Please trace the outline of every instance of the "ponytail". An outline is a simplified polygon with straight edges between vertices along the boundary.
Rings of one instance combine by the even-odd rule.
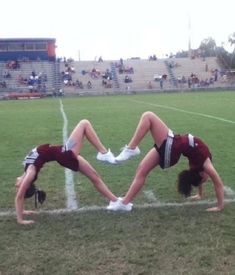
[[[28,189],[27,189],[24,197],[27,198],[29,198],[33,196],[34,194],[35,200],[35,208],[37,208],[37,202],[39,202],[41,204],[45,201],[46,197],[46,192],[42,190],[36,188],[36,187],[33,182]]]
[[[184,170],[178,174],[178,182],[177,186],[178,192],[186,197],[190,196],[192,191],[192,186],[199,186],[201,182],[202,178],[198,172],[193,170]]]

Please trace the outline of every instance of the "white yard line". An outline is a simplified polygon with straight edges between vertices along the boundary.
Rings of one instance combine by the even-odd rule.
[[[67,202],[66,208],[70,210],[74,210],[78,209],[78,204],[75,191],[74,188],[74,176],[72,171],[66,168],[65,169],[65,186]],[[63,143],[65,144],[68,138],[68,122],[67,117],[64,111],[62,100],[60,98],[60,109],[63,119]]]
[[[233,196],[231,197],[235,197],[235,191],[231,188],[228,186],[224,186],[224,191],[225,195],[229,196],[229,197]]]
[[[213,119],[228,123],[235,124],[235,121],[233,121],[218,117],[201,113],[189,111],[182,109],[165,105],[163,105],[152,103],[147,102],[138,100],[134,100],[130,99],[130,101],[137,103],[153,106],[154,106],[158,107],[172,110],[189,114],[191,114],[204,117]]]
[[[67,208],[63,209],[45,210],[40,210],[35,213],[40,214],[51,214],[76,213],[80,213],[96,211],[101,211],[106,210],[106,206],[87,206],[79,208],[77,203],[76,194],[74,190],[74,186],[73,173],[69,169],[65,169],[66,192],[67,198]],[[189,201],[182,203],[171,202],[167,203],[163,202],[157,202],[157,198],[156,198],[151,190],[145,191],[145,193],[148,200],[155,202],[151,203],[145,203],[141,205],[134,205],[133,209],[163,208],[166,207],[184,207],[196,205],[209,205],[216,204],[216,201],[210,201],[206,200],[198,201]],[[195,115],[215,119],[224,122],[235,124],[235,122],[233,121],[201,113],[193,112],[177,108],[164,105],[155,104],[147,102],[135,100],[130,100],[130,101],[143,104],[169,109]],[[67,133],[68,121],[65,113],[63,108],[63,104],[60,98],[60,110],[64,120],[63,131],[63,138],[64,144],[68,138]],[[226,186],[224,188],[225,194],[234,198],[228,198],[224,200],[225,204],[234,203],[235,201],[235,193],[230,187]],[[14,209],[0,212],[0,217],[16,215]]]
[[[153,191],[151,190],[144,190],[143,192],[146,197],[149,203],[150,202],[154,202],[152,203],[157,202],[157,199]]]
[[[138,204],[133,206],[133,210],[138,209],[155,209],[159,208],[176,207],[184,207],[202,205],[208,206],[217,204],[215,200],[208,201],[210,200],[203,200],[201,201],[188,201],[183,203],[171,202],[166,203],[162,202],[150,203],[152,204],[146,203],[139,205]],[[99,206],[93,205],[95,206],[87,206],[76,209],[71,209],[65,208],[65,209],[43,210],[39,210],[34,214],[48,214],[55,215],[67,213],[82,213],[98,211],[101,211],[114,212],[106,210],[106,206]],[[2,211],[0,213],[0,217],[9,216],[15,216],[15,212],[12,208],[12,210]],[[234,203],[235,202],[235,198],[230,198],[232,199],[224,199],[225,205],[226,208],[226,204]]]

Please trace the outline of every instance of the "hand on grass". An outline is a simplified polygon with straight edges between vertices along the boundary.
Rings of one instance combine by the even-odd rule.
[[[189,197],[187,198],[190,200],[201,200],[202,198],[203,197],[198,194],[197,194]]]
[[[36,213],[36,211],[30,210],[24,210],[23,213],[25,215],[31,215]]]
[[[34,221],[32,220],[21,220],[16,222],[18,222],[18,224],[26,225],[30,225],[34,223]]]

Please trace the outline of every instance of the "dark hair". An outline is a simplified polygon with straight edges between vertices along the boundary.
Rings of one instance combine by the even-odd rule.
[[[177,189],[178,187],[178,192],[186,197],[191,196],[192,186],[196,186],[196,187],[200,185],[202,178],[198,172],[194,170],[184,170],[180,172],[178,176],[178,182]]]
[[[36,188],[35,184],[32,183],[26,191],[25,196],[23,197],[28,198],[29,198],[33,196],[34,194],[35,198],[35,206],[37,209],[37,202],[39,202],[41,204],[45,201],[46,197],[46,192],[42,190]]]

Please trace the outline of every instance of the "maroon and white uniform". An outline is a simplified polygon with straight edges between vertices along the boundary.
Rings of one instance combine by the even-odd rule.
[[[204,162],[208,158],[212,159],[212,157],[208,147],[200,138],[192,136],[191,134],[181,135],[174,135],[170,129],[166,140],[162,144],[159,149],[156,144],[154,146],[158,152],[160,156],[160,162],[159,164],[162,169],[164,169],[174,165],[179,161],[181,154],[189,159],[189,168],[198,171],[202,171]]]
[[[36,176],[34,180],[38,179],[37,178],[37,175],[40,170],[46,162],[56,161],[62,166],[66,168],[70,169],[74,171],[78,171],[79,169],[79,163],[77,157],[71,150],[67,150],[66,147],[67,146],[57,145],[44,144],[32,149],[32,150],[25,158],[23,162],[24,167],[26,172],[29,165],[32,164],[35,166],[36,170]]]

